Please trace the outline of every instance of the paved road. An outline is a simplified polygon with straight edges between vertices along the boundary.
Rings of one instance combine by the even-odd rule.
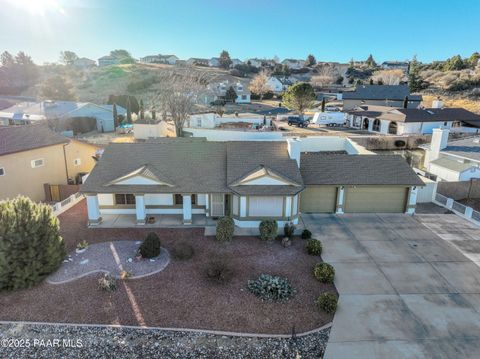
[[[357,358],[441,358],[480,358],[480,267],[467,258],[451,244],[438,236],[420,222],[421,218],[392,214],[352,214],[343,216],[319,215],[302,215],[305,224],[324,245],[324,260],[334,265],[336,272],[335,284],[340,294],[339,307],[335,316],[325,356],[326,359]],[[472,236],[480,237],[480,230],[470,228]],[[451,217],[438,216],[434,221],[451,220]],[[444,228],[456,229],[446,222]]]

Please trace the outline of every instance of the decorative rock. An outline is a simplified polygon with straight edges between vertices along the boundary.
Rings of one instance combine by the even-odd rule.
[[[79,262],[81,263],[79,264],[84,265],[86,264],[90,261],[87,259],[85,259]]]
[[[127,261],[128,263],[132,263],[133,262],[132,258],[128,258]]]

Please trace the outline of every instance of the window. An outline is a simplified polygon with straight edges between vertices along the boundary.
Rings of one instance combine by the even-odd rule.
[[[175,194],[174,197],[174,204],[177,205],[183,204],[183,196],[180,194]]]
[[[5,174],[5,169],[2,167],[0,167],[0,176],[4,176]]]
[[[391,134],[397,134],[397,123],[395,122],[390,122],[388,129],[388,133]]]
[[[245,95],[243,95],[241,96],[242,100],[246,100],[247,98],[247,96]]]
[[[283,212],[283,197],[277,196],[249,196],[249,201],[248,216],[253,217],[281,217]]]
[[[380,132],[380,120],[376,119],[375,119],[373,123],[372,130],[378,132]]]
[[[81,165],[81,160],[82,159],[78,158],[74,160],[74,165],[77,166]]]
[[[32,168],[35,168],[40,167],[44,165],[44,159],[34,159],[36,160],[32,160],[31,163]]]
[[[115,203],[118,205],[131,205],[136,203],[134,194],[115,194]]]
[[[197,127],[202,127],[202,120],[201,119],[197,119]]]

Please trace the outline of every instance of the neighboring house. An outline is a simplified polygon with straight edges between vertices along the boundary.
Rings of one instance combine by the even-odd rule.
[[[85,70],[96,66],[97,65],[95,61],[84,57],[83,57],[75,60],[73,64],[74,67]]]
[[[19,195],[26,195],[36,202],[45,200],[44,184],[66,185],[70,178],[73,182],[78,174],[90,172],[96,163],[92,156],[96,155],[99,147],[75,140],[66,138],[42,125],[28,125],[24,126],[14,126],[0,127],[0,199],[13,198]]]
[[[407,73],[409,68],[409,62],[403,61],[386,61],[381,64],[381,68],[389,70],[398,69],[399,69]]]
[[[69,101],[50,101],[46,100],[37,103],[23,102],[6,109],[0,110],[0,125],[14,125],[31,124],[40,121],[51,120],[59,120],[58,126],[62,129],[62,122],[69,119],[82,118],[91,118],[95,120],[92,126],[100,132],[110,132],[115,131],[113,117],[113,105],[97,105],[89,102],[84,103]],[[117,115],[126,115],[126,110],[122,107],[117,105]]]
[[[305,61],[304,60],[292,59],[285,59],[281,62],[283,66],[284,65],[288,66],[288,68],[297,70],[303,68],[305,63]]]
[[[453,129],[457,132],[471,132],[476,129],[475,126],[480,129],[480,116],[462,108],[426,108],[422,109],[412,108],[394,108],[383,106],[357,106],[354,110],[348,111],[346,120],[347,126],[379,133],[386,134],[402,135],[409,134],[431,134],[434,128],[442,128]]]
[[[177,56],[173,55],[164,55],[158,54],[160,55],[149,55],[142,58],[140,58],[140,62],[143,63],[158,63],[174,65],[179,59]]]
[[[423,146],[426,152],[424,165],[428,172],[437,176],[437,179],[441,181],[465,181],[474,178],[480,178],[480,137],[471,137],[458,140],[448,141],[449,130],[445,129],[434,129],[430,145]]]
[[[220,65],[220,59],[217,57],[213,57],[209,60],[208,65],[211,67],[219,67]]]
[[[280,228],[287,222],[298,224],[299,211],[316,213],[373,212],[399,212],[414,213],[418,187],[424,184],[401,156],[351,155],[344,151],[340,153],[319,152],[320,142],[332,143],[335,139],[322,137],[316,140],[256,141],[210,142],[200,138],[168,138],[151,140],[144,143],[121,143],[109,145],[98,163],[81,188],[87,199],[89,225],[99,224],[103,217],[107,220],[117,216],[123,217],[122,223],[132,226],[146,224],[146,218],[154,215],[161,220],[162,216],[176,217],[180,223],[191,224],[194,216],[216,218],[228,215],[233,217],[235,224],[240,227],[258,227],[261,220],[276,219]]]
[[[263,60],[256,58],[250,58],[245,61],[245,63],[249,63],[251,67],[252,66],[258,68],[262,67],[262,64]]]
[[[233,58],[235,59],[231,59],[232,63],[231,66],[232,68],[238,65],[244,64],[242,63],[244,62],[237,58]]]
[[[286,77],[274,76],[270,76],[267,81],[268,86],[271,88],[272,92],[276,93],[277,94],[282,92],[288,89],[288,88],[293,82],[290,78]]]
[[[216,83],[212,83],[208,85],[207,93],[209,89],[209,91],[214,94],[214,99],[224,99],[227,91],[232,86],[237,95],[235,103],[251,103],[251,94],[249,90],[247,85],[240,82],[235,82],[237,83],[226,81]],[[208,100],[212,97],[205,95]]]
[[[256,116],[248,115],[235,116],[233,115],[220,117],[218,114],[211,112],[205,113],[198,113],[190,115],[188,119],[185,124],[185,128],[197,128],[212,129],[217,127],[220,125],[235,123],[241,123],[253,125],[261,125],[265,124],[267,126],[271,126],[271,119],[260,116],[254,117]]]
[[[104,56],[98,59],[98,66],[101,67],[113,65],[116,65],[120,63],[120,60],[117,58],[113,56],[107,55],[108,56]]]
[[[209,66],[209,59],[201,58],[190,58],[187,60],[187,64],[191,65],[204,66]]]
[[[352,109],[356,106],[365,105],[373,105],[403,108],[405,98],[408,97],[408,108],[417,108],[420,104],[422,100],[422,95],[411,95],[408,86],[404,85],[361,85],[356,87],[355,91],[344,92],[342,97],[343,99],[343,110],[347,111]]]

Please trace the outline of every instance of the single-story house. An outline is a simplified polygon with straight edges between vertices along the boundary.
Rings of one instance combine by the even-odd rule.
[[[97,65],[96,61],[84,57],[76,59],[73,63],[73,66],[80,69],[86,69],[94,67]]]
[[[0,127],[0,199],[13,198],[19,195],[25,195],[36,201],[45,201],[45,184],[66,185],[69,180],[74,182],[78,174],[90,172],[96,163],[94,159],[100,147],[74,139],[67,138],[51,130],[46,126],[39,124],[35,125],[13,126]]]
[[[477,136],[448,141],[449,129],[434,129],[430,145],[423,146],[426,152],[424,165],[428,172],[437,176],[437,179],[441,181],[466,181],[472,178],[480,178],[480,137]]]
[[[217,57],[213,57],[209,60],[208,65],[211,67],[219,67],[220,65],[220,59]]]
[[[344,92],[342,97],[343,99],[343,110],[346,111],[353,109],[357,106],[366,105],[372,105],[393,107],[402,108],[404,107],[404,103],[406,96],[408,99],[408,103],[407,108],[418,108],[422,100],[422,95],[411,95],[408,86],[404,85],[361,85],[356,87],[355,91]]]
[[[120,63],[120,60],[116,57],[108,55],[101,57],[98,60],[98,66],[101,67],[113,65],[116,65]]]
[[[231,66],[232,68],[238,65],[239,65],[243,64],[243,60],[242,62],[241,60],[237,58],[233,58],[232,60],[231,58],[232,63]]]
[[[113,105],[99,105],[87,102],[59,101],[46,100],[39,102],[22,102],[6,109],[0,110],[0,126],[30,124],[40,121],[50,120],[48,121],[58,120],[60,123],[63,120],[79,118],[90,118],[95,119],[93,126],[100,132],[111,132],[115,130],[113,116]],[[125,116],[127,110],[117,104],[117,114]],[[58,125],[62,128],[61,124]]]
[[[159,54],[157,55],[150,55],[140,58],[140,62],[143,63],[158,63],[174,65],[179,59],[177,56],[173,55],[163,55]]]
[[[288,89],[288,87],[294,83],[294,80],[288,77],[282,76],[269,76],[267,82],[268,85],[274,93],[280,93]]]
[[[352,110],[348,111],[346,117],[346,122],[348,126],[355,128],[386,134],[402,135],[407,134],[431,134],[434,128],[441,128],[452,129],[456,132],[471,132],[475,129],[474,125],[480,126],[480,116],[465,109],[461,108],[395,108],[384,106],[361,105],[356,107]]]
[[[115,143],[108,146],[102,157],[81,188],[87,199],[89,225],[96,225],[109,216],[123,216],[123,223],[127,222],[133,225],[145,225],[147,217],[167,215],[177,217],[179,223],[190,224],[193,216],[217,218],[227,215],[232,216],[236,225],[240,227],[257,227],[262,219],[276,219],[281,227],[287,222],[298,223],[299,211],[318,213],[371,212],[391,212],[414,213],[417,189],[424,184],[400,156],[350,155],[344,151],[340,153],[318,152],[319,141],[331,143],[333,139],[304,140],[292,139],[277,141],[243,141],[211,142],[201,138],[165,138],[152,140],[144,143]]]
[[[209,59],[201,58],[190,58],[185,62],[189,65],[205,66],[209,66]]]
[[[409,68],[409,62],[407,61],[386,61],[381,64],[381,66],[382,68],[388,70],[399,69],[407,73]]]

